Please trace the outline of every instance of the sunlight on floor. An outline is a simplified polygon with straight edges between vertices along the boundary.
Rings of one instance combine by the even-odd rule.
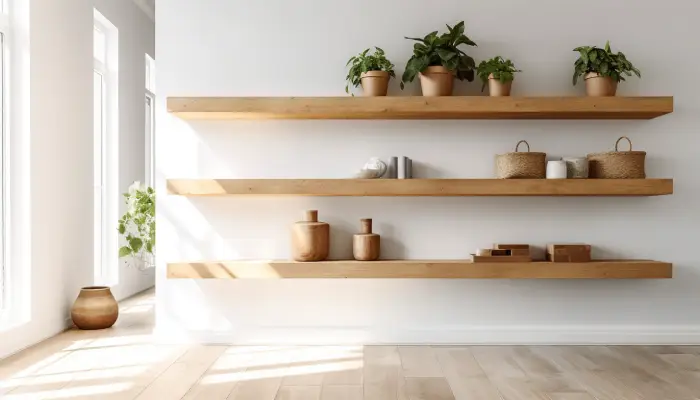
[[[239,372],[223,374],[206,375],[201,379],[200,383],[204,385],[226,382],[237,382],[276,377],[283,377],[299,375],[304,375],[351,370],[359,370],[363,368],[363,363],[361,359],[358,360],[339,362],[321,363],[304,366],[296,366],[286,367],[282,363],[276,368],[270,368],[255,370],[247,370]]]
[[[70,388],[66,388],[50,391],[41,391],[24,394],[15,394],[11,393],[3,396],[3,399],[17,400],[40,399],[73,399],[81,397],[101,398],[101,395],[122,392],[130,388],[133,385],[126,383],[122,383],[120,384],[113,384],[89,386],[85,386]]]
[[[192,346],[154,343],[149,328],[145,332],[143,321],[152,320],[154,309],[153,296],[136,297],[121,305],[120,318],[114,328],[102,331],[68,331],[20,354],[0,363],[0,397],[11,400],[42,399],[134,399],[171,366],[200,362],[202,355],[212,351],[216,357],[208,366],[198,383],[203,387],[267,379],[361,370],[363,366],[363,346],[306,347],[286,346]]]

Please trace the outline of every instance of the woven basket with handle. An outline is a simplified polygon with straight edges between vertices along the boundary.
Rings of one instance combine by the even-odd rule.
[[[632,142],[628,137],[622,136],[616,142],[614,152],[593,153],[587,155],[589,162],[590,178],[605,179],[643,179],[646,177],[645,170],[645,162],[646,152],[642,151],[632,151]],[[629,151],[618,151],[618,145],[623,138],[629,142]]]
[[[546,176],[546,153],[536,152],[530,152],[530,147],[527,141],[521,140],[516,144],[515,152],[498,155],[496,157],[496,164],[497,178],[502,179],[544,179]],[[527,152],[519,152],[518,149],[523,142],[527,147]]]

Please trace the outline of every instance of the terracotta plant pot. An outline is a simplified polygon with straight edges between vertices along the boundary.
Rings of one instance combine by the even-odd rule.
[[[494,78],[492,73],[490,74],[488,79],[489,87],[489,93],[491,97],[501,97],[510,96],[513,80],[503,83],[499,80]]]
[[[88,330],[105,329],[111,327],[116,321],[118,317],[118,304],[113,296],[109,287],[99,286],[82,288],[78,297],[74,303],[71,312],[71,316],[74,323],[79,329]]]
[[[389,79],[389,74],[385,71],[369,71],[361,74],[361,83],[363,90],[364,96],[375,97],[387,95]]]
[[[586,85],[586,91],[588,96],[595,97],[604,97],[615,96],[618,84],[618,82],[609,77],[602,77],[597,73],[590,72],[584,76],[584,78]]]
[[[420,79],[423,96],[429,97],[442,96],[451,96],[453,91],[453,85],[454,77],[453,73],[443,66],[432,66],[428,67],[420,73]]]

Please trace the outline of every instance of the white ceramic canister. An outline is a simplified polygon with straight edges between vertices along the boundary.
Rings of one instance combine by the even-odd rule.
[[[567,179],[567,165],[565,161],[558,160],[560,161],[550,161],[547,163],[546,174],[547,179]]]
[[[567,177],[577,179],[587,179],[589,176],[589,160],[585,157],[563,157],[562,160],[566,163],[567,169]]]

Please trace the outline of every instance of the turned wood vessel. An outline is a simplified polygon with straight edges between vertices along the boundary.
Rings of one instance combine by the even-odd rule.
[[[296,261],[323,261],[327,259],[329,253],[330,239],[330,235],[329,224],[318,221],[318,210],[310,210],[305,212],[305,219],[294,224],[292,228],[292,247],[293,259]]]
[[[361,233],[353,235],[353,255],[356,260],[361,261],[374,261],[378,259],[380,255],[380,235],[372,233],[372,219],[361,219]]]

